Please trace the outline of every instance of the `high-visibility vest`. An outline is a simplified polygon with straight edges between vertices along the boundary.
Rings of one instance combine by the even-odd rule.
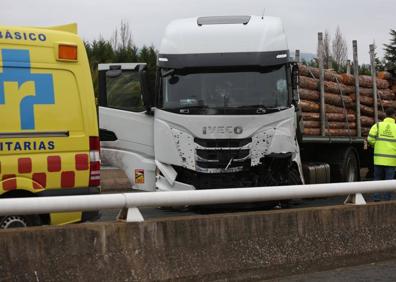
[[[395,119],[391,118],[385,118],[384,121],[373,125],[370,130],[368,138],[368,143],[374,147],[374,164],[377,165],[388,166],[392,166],[396,167],[396,126]]]

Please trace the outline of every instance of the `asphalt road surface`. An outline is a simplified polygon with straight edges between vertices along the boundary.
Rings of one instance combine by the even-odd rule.
[[[356,282],[377,281],[386,282],[392,282],[396,281],[396,260],[389,260],[391,261],[378,262],[364,265],[354,266],[319,272],[309,273],[285,277],[268,280],[263,281],[270,282],[314,282],[318,281],[325,282],[337,282],[341,281]]]

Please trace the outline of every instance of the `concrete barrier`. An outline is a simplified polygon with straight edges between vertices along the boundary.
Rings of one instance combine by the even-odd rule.
[[[19,230],[5,230],[0,232],[0,281],[145,281],[154,280],[207,281],[227,279],[231,281],[263,279],[310,271],[315,271],[349,265],[366,263],[396,257],[396,202],[370,204],[363,206],[345,206],[217,215],[182,217],[170,219],[150,220],[140,223],[93,223],[60,227],[42,227]]]

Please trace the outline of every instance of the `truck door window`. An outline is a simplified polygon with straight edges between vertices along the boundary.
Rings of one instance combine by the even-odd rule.
[[[124,71],[117,75],[106,75],[106,84],[107,106],[112,108],[129,111],[136,112],[141,112],[145,110],[141,94],[141,87],[139,79],[139,74],[135,71]]]

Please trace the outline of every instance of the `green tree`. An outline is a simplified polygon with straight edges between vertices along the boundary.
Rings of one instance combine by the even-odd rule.
[[[359,68],[359,74],[362,75],[371,75],[371,65],[367,64],[362,64]]]
[[[374,53],[374,58],[377,72],[378,71],[384,71],[385,69],[385,63],[384,59],[381,60],[376,51],[377,50],[377,46],[374,41],[374,46],[375,50]]]
[[[97,97],[98,91],[98,63],[108,63],[112,61],[114,57],[114,52],[111,45],[110,41],[108,41],[100,37],[99,40],[95,40],[91,43],[87,42],[84,42],[90,66],[91,73],[95,92]]]
[[[156,75],[157,52],[153,45],[149,46],[151,47],[143,46],[140,50],[138,56],[138,62],[142,62],[147,64],[147,68],[149,83],[151,89],[153,92],[154,88]]]
[[[116,27],[109,41],[100,36],[99,39],[91,42],[84,42],[90,64],[94,87],[96,95],[98,94],[98,64],[103,63],[124,63],[143,62],[147,64],[147,69],[150,87],[154,90],[156,72],[157,52],[154,46],[152,44],[150,47],[144,46],[140,49],[133,43],[131,29],[127,21],[121,21],[120,25]]]
[[[392,29],[390,31],[391,38],[389,44],[384,44],[385,56],[384,54],[385,65],[386,69],[393,72],[394,73],[396,73],[396,30]]]

